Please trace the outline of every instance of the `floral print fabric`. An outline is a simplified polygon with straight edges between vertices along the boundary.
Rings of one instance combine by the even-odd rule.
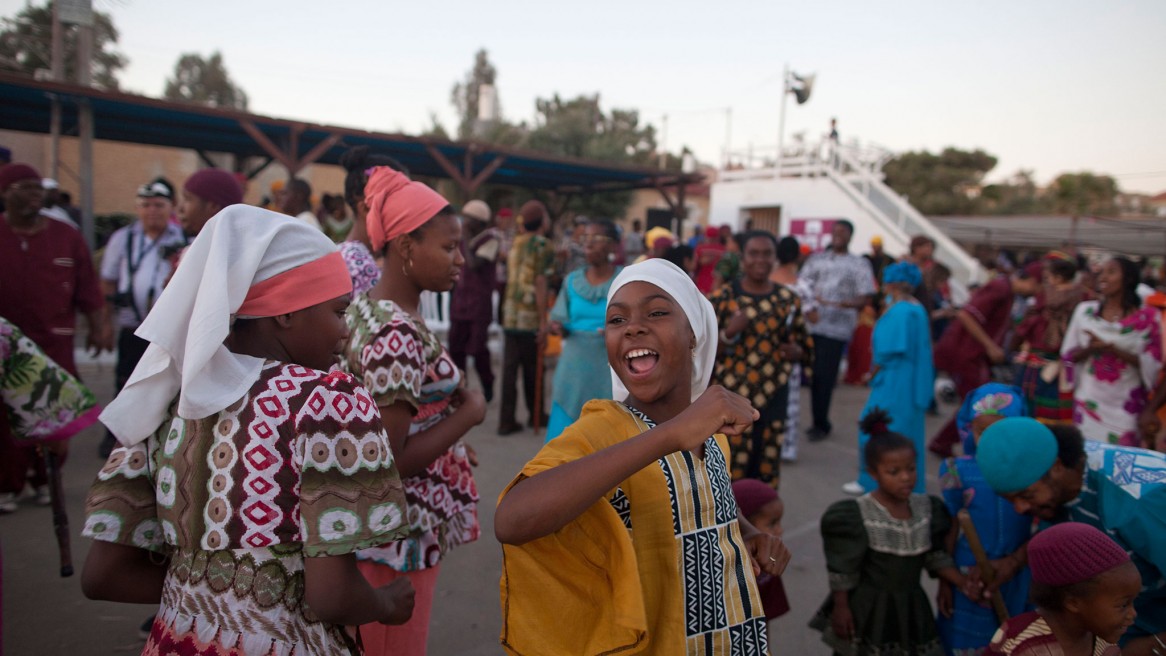
[[[1087,439],[1114,444],[1138,446],[1137,417],[1144,408],[1162,365],[1162,348],[1159,316],[1153,308],[1141,307],[1117,323],[1101,318],[1099,301],[1086,301],[1078,305],[1069,324],[1061,351],[1065,364],[1067,377],[1074,389],[1074,421]],[[1136,362],[1130,363],[1111,353],[1101,353],[1076,363],[1072,362],[1074,355],[1090,343],[1090,334],[1136,357]]]
[[[31,439],[50,440],[68,439],[95,421],[99,410],[93,395],[79,380],[47,356],[45,352],[12,323],[0,316],[0,397],[6,410],[9,427],[17,440]]]

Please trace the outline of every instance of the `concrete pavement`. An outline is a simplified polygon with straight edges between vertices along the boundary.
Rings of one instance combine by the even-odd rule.
[[[143,642],[136,636],[139,623],[153,611],[150,607],[87,601],[80,593],[79,575],[90,541],[79,537],[85,493],[102,463],[95,454],[102,430],[94,426],[75,439],[65,471],[65,487],[69,503],[74,561],[78,574],[65,580],[58,577],[56,548],[50,511],[26,501],[15,515],[0,516],[0,546],[3,550],[3,647],[8,656],[51,654],[118,655],[139,653]],[[819,443],[802,442],[798,463],[783,466],[782,495],[785,501],[784,536],[794,556],[784,578],[792,611],[770,624],[770,643],[773,654],[826,655],[829,651],[805,625],[828,593],[817,519],[829,504],[845,496],[839,487],[856,476],[856,421],[866,397],[867,389],[840,385],[834,399],[834,435]],[[498,587],[502,552],[492,533],[493,508],[499,492],[543,443],[531,430],[502,438],[493,434],[497,423],[496,402],[482,425],[467,437],[478,453],[481,464],[476,472],[481,498],[482,539],[452,552],[442,564],[432,621],[429,653],[435,656],[502,654],[497,640],[500,626]],[[82,375],[104,403],[112,396],[112,364],[107,361],[82,365]],[[936,492],[937,459],[928,455],[929,491]],[[937,430],[940,419],[928,417],[928,431]],[[804,390],[802,408],[809,412],[808,392]]]

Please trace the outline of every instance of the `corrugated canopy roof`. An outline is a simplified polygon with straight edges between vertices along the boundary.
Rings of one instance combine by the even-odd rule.
[[[95,138],[100,139],[228,153],[240,156],[274,157],[289,168],[314,162],[336,164],[346,148],[362,145],[397,159],[415,175],[454,179],[460,183],[495,184],[571,193],[663,187],[698,182],[702,177],[654,169],[559,157],[477,142],[456,142],[433,138],[382,133],[277,118],[42,81],[0,73],[0,129],[49,134],[51,98],[54,94],[62,99],[62,135],[77,135],[77,104],[88,100],[93,108]]]
[[[1013,248],[1054,249],[1070,246],[1141,256],[1160,256],[1166,252],[1166,220],[1154,217],[1116,218],[1084,216],[1080,217],[1057,215],[1020,215],[1016,216],[929,216],[929,220],[954,240],[966,244],[984,243]]]

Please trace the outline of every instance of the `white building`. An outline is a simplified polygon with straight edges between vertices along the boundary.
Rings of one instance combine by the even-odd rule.
[[[750,223],[753,228],[768,230],[779,236],[793,235],[816,250],[827,246],[832,222],[847,218],[855,227],[850,250],[856,253],[866,252],[871,238],[877,235],[882,238],[885,252],[897,257],[906,253],[912,236],[928,235],[936,242],[935,257],[952,270],[954,280],[960,287],[985,280],[986,272],[974,258],[882,181],[881,167],[890,159],[890,153],[881,149],[864,149],[851,145],[840,145],[827,140],[816,146],[788,148],[777,163],[772,158],[755,165],[752,156],[729,158],[742,163],[720,171],[716,182],[712,185],[709,212],[710,224],[728,224],[738,231]]]

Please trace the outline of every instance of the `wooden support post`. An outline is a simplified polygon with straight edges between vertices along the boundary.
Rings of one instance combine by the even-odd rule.
[[[332,133],[306,153],[297,163],[297,171],[316,161],[341,140],[341,135]]]
[[[471,178],[466,187],[467,196],[472,196],[475,191],[492,175],[496,172],[499,167],[506,161],[507,157],[503,155],[499,155],[478,173]]]
[[[257,175],[267,168],[274,160],[274,158],[268,155],[261,164],[246,173],[246,178],[250,180],[254,179]]]
[[[207,167],[212,168],[217,168],[217,165],[215,163],[204,150],[196,149],[196,152],[201,160]]]
[[[460,188],[465,189],[468,185],[461,173],[437,148],[430,144],[426,143],[425,146],[426,150],[433,159],[439,166]]]
[[[292,161],[291,157],[272,142],[270,138],[260,130],[252,121],[245,119],[240,119],[239,124],[248,135],[256,142],[265,153],[288,169],[290,174],[295,170],[297,162]]]

